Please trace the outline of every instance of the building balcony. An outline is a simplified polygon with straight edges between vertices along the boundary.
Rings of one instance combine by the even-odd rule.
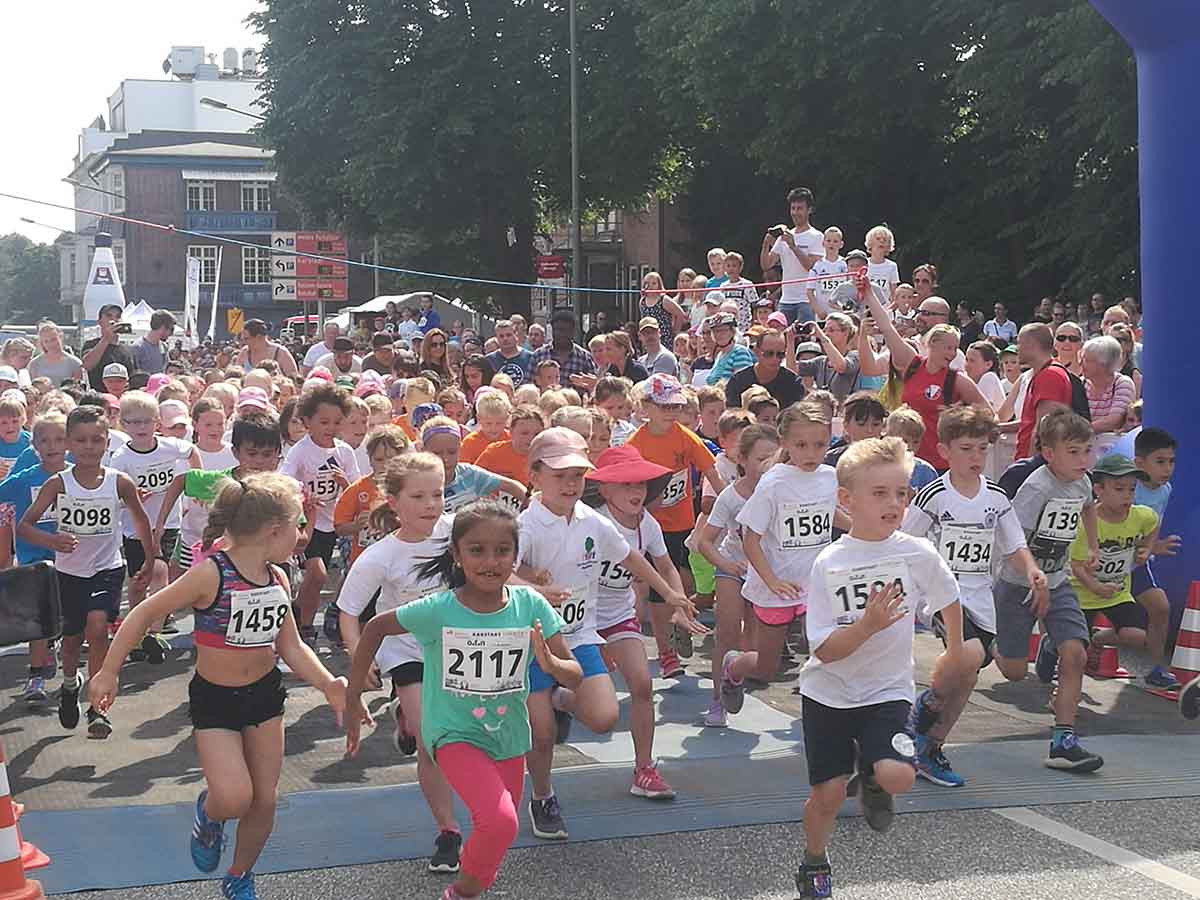
[[[250,234],[263,234],[276,230],[277,212],[257,212],[200,210],[188,210],[185,214],[185,229],[213,233]]]

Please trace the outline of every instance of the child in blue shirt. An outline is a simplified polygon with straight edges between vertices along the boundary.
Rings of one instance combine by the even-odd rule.
[[[899,437],[904,440],[914,458],[914,466],[910,480],[910,486],[915,493],[939,477],[936,469],[930,464],[916,455],[924,436],[925,424],[919,413],[906,405],[888,414],[885,427],[885,434],[889,437]]]
[[[8,394],[0,398],[0,478],[6,477],[12,470],[15,462],[31,443],[30,433],[23,428],[26,418],[26,404],[14,394]]]

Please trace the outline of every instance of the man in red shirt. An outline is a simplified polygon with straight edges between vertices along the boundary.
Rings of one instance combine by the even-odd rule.
[[[1029,366],[1034,373],[1029,384],[1023,406],[1017,437],[1015,457],[1021,459],[1030,456],[1032,439],[1038,421],[1055,405],[1071,405],[1072,387],[1067,370],[1053,363],[1053,334],[1051,328],[1043,323],[1030,323],[1021,328],[1018,337],[1018,356],[1022,365]]]

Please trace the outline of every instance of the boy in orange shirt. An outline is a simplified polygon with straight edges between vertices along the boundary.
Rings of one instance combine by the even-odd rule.
[[[650,511],[662,528],[669,554],[680,574],[686,593],[691,594],[694,588],[685,541],[696,524],[690,469],[693,465],[719,496],[725,485],[716,470],[714,457],[698,436],[681,425],[678,420],[687,405],[683,389],[677,378],[659,372],[645,382],[643,410],[647,421],[628,439],[628,444],[636,448],[647,461],[669,468],[672,472],[657,502]],[[678,657],[667,638],[670,631],[670,612],[662,599],[650,593],[650,613],[658,649],[662,677],[676,677],[684,671]]]
[[[481,388],[476,394],[475,407],[477,429],[465,437],[460,445],[459,460],[464,463],[477,464],[478,458],[490,444],[509,440],[510,434],[507,427],[512,413],[512,407],[506,395],[498,390]]]
[[[546,427],[540,411],[535,405],[517,406],[511,413],[510,424],[511,438],[490,444],[475,460],[476,465],[493,473],[529,486],[528,454],[533,438]]]
[[[373,531],[368,524],[370,511],[386,500],[379,487],[383,480],[389,460],[412,449],[402,429],[394,425],[383,425],[372,430],[364,441],[373,472],[353,482],[343,491],[334,508],[334,529],[339,536],[351,538],[350,565],[354,562],[364,549],[384,536]]]

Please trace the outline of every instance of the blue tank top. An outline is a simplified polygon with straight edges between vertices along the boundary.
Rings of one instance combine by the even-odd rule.
[[[220,583],[216,598],[208,608],[194,611],[194,639],[197,644],[234,649],[253,649],[272,646],[291,608],[291,599],[283,584],[283,576],[276,566],[270,565],[272,580],[268,585],[258,585],[246,580],[223,550],[210,557],[219,569]]]

